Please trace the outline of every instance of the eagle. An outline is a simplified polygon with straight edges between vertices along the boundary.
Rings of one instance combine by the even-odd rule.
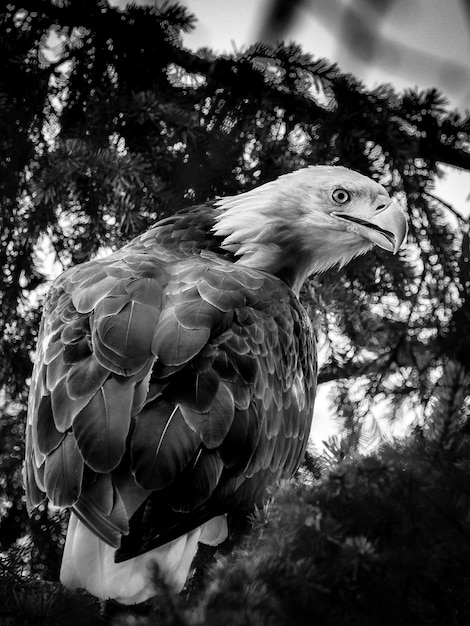
[[[47,498],[55,507],[71,509],[60,574],[62,583],[69,588],[84,588],[97,597],[127,604],[140,603],[156,594],[152,563],[170,587],[180,591],[187,580],[199,542],[215,546],[226,540],[231,520],[262,505],[271,486],[281,478],[290,478],[299,466],[307,446],[316,392],[317,362],[314,328],[299,300],[300,287],[309,276],[346,263],[377,245],[395,254],[406,239],[407,217],[381,184],[346,167],[320,165],[299,169],[239,195],[221,198],[183,210],[161,221],[114,253],[67,269],[55,280],[45,300],[30,391],[24,472],[27,506],[29,513]]]

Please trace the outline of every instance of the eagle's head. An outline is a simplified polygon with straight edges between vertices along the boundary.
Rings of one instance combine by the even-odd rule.
[[[267,271],[281,277],[297,291],[309,274],[321,272],[335,265],[342,266],[355,257],[368,251],[375,244],[395,254],[406,239],[407,218],[397,202],[391,199],[384,187],[366,176],[341,166],[312,166],[280,177],[274,181],[239,195],[218,200],[216,205],[220,211],[214,231],[216,235],[223,237],[223,246],[239,257],[239,263]]]

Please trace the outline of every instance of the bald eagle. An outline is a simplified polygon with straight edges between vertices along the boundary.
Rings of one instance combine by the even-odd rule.
[[[45,302],[30,393],[24,475],[29,512],[47,497],[54,506],[71,508],[60,578],[68,588],[84,588],[101,599],[112,598],[127,604],[141,602],[155,594],[149,564],[156,563],[168,584],[178,591],[184,586],[199,542],[216,546],[227,537],[227,516],[263,504],[268,487],[281,477],[290,477],[299,466],[308,441],[316,389],[317,363],[314,332],[297,295],[307,276],[344,263],[377,245],[395,254],[406,238],[407,217],[379,183],[344,167],[312,166],[286,175],[250,191],[192,207],[163,220],[117,252],[69,269],[56,279]]]

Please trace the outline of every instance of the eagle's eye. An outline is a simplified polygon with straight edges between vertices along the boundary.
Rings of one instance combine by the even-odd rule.
[[[350,195],[348,191],[347,191],[343,188],[338,188],[333,191],[332,195],[332,199],[338,204],[343,204],[347,203],[350,199]]]

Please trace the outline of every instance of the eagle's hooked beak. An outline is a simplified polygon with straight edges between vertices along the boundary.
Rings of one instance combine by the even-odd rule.
[[[396,254],[406,239],[408,227],[406,214],[395,199],[390,201],[387,197],[388,203],[385,207],[383,203],[377,207],[371,212],[353,215],[348,213],[334,211],[330,215],[342,221],[347,223],[347,230],[352,231],[365,238],[384,249]]]

